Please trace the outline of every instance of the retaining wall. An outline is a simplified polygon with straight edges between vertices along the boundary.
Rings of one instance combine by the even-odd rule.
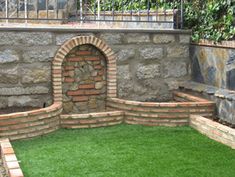
[[[52,85],[51,72],[52,60],[56,52],[64,42],[76,36],[80,36],[89,35],[94,36],[100,39],[111,47],[115,54],[117,63],[117,89],[118,97],[138,101],[164,101],[172,98],[171,90],[177,88],[176,81],[181,81],[190,78],[189,61],[189,52],[190,32],[174,30],[170,31],[132,30],[106,30],[92,29],[88,30],[68,29],[52,29],[54,28],[43,29],[34,27],[30,29],[26,28],[1,28],[0,39],[0,108],[19,106],[27,106],[40,107],[52,105]]]

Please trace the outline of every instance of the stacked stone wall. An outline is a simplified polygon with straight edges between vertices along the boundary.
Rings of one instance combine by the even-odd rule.
[[[81,30],[78,32],[65,30],[60,32],[57,30],[48,32],[38,31],[37,29],[29,31],[23,29],[19,31],[2,30],[0,34],[0,109],[3,108],[17,106],[26,106],[41,107],[51,105],[53,101],[52,90],[52,81],[51,76],[52,60],[59,48],[68,40],[76,36],[93,36],[99,38],[111,47],[116,58],[117,66],[117,94],[119,98],[140,101],[164,101],[172,99],[172,95],[171,90],[178,88],[177,81],[182,81],[190,78],[189,55],[189,49],[190,35],[188,32],[166,31],[158,31],[154,32],[138,31],[133,32],[122,30],[124,31],[90,30]]]

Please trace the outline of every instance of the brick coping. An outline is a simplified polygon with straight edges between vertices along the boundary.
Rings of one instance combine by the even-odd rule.
[[[192,81],[188,81],[184,82],[179,82],[179,88],[182,90],[188,90],[195,91],[201,93],[206,93],[206,94],[220,98],[231,100],[235,101],[235,92],[234,90],[230,90],[217,87],[196,82]]]
[[[229,127],[204,117],[199,115],[190,115],[190,126],[192,127],[201,133],[214,140],[221,143],[226,145],[232,148],[233,149],[235,149],[235,129]]]
[[[20,117],[34,116],[37,115],[48,113],[58,110],[62,108],[62,103],[58,102],[55,102],[55,103],[48,107],[34,110],[23,112],[19,112],[7,114],[0,115],[0,120],[8,119],[12,119]]]
[[[188,101],[180,102],[146,102],[132,101],[116,98],[107,98],[108,101],[115,101],[115,102],[127,105],[139,106],[148,107],[179,107],[196,106],[205,106],[212,105],[215,103],[206,99],[200,98],[192,95],[177,91],[175,91],[174,90],[173,95],[176,96],[186,99]]]
[[[225,48],[228,48],[235,49],[235,40],[227,41],[216,42],[204,39],[203,39],[198,42],[192,42],[192,45],[195,45],[208,47]]]
[[[12,146],[9,140],[10,139],[0,139],[0,145],[1,157],[3,161],[4,168],[6,169],[6,173],[10,176],[8,177],[22,177],[24,176],[19,164],[19,163],[16,156]]]

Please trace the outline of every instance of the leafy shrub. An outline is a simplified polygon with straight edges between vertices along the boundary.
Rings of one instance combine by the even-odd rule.
[[[226,40],[230,40],[234,39],[235,35],[235,0],[185,0],[184,9],[184,27],[187,29],[192,29],[193,32],[192,37],[193,41],[198,41],[201,39],[206,39],[216,41]],[[106,0],[101,0],[101,10],[112,11],[112,10],[119,11],[141,11],[161,9],[175,9],[180,8],[180,0],[116,0],[112,1]],[[93,12],[97,6],[96,0],[88,0],[88,5]]]
[[[235,9],[235,3],[231,1],[227,0],[197,0],[195,1],[188,1],[185,6],[185,11],[184,15],[185,23],[185,27],[193,30],[193,34],[192,37],[193,41],[198,41],[201,39],[206,39],[215,41],[228,40],[234,39],[235,33],[234,21]]]

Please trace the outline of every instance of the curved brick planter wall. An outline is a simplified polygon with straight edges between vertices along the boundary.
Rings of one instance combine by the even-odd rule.
[[[71,129],[78,128],[89,128],[102,127],[115,125],[123,123],[124,113],[123,111],[114,111],[112,112],[93,113],[87,114],[81,114],[65,115],[61,115],[61,127],[64,128],[73,128]]]
[[[207,100],[179,92],[174,92],[175,100],[182,101],[184,102],[157,103],[129,101],[121,99],[115,98],[108,98],[107,107],[111,110],[121,110],[125,112],[125,122],[129,124],[139,124],[153,126],[171,126],[188,125],[189,119],[190,114],[196,114],[208,117],[212,117],[214,114],[214,110],[215,104]]]
[[[62,110],[62,104],[58,102],[55,102],[54,104],[46,108],[30,111],[26,112],[14,113],[10,114],[0,115],[0,137],[7,137],[11,140],[29,138],[49,133],[58,129],[59,127],[59,117]]]

